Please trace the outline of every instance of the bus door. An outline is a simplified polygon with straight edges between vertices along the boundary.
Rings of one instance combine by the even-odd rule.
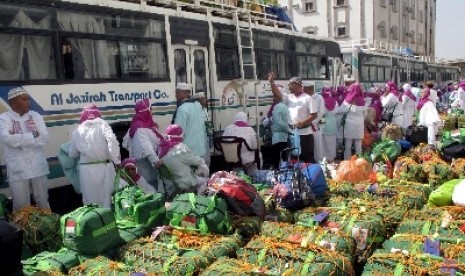
[[[193,89],[193,93],[204,92],[208,100],[209,96],[209,80],[210,80],[208,64],[208,52],[206,47],[183,45],[173,45],[174,53],[174,67],[175,81],[176,83],[183,82],[192,84]]]

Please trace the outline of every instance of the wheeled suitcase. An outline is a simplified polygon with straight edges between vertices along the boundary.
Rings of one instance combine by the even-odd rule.
[[[0,221],[0,270],[2,275],[12,275],[21,271],[21,257],[23,242],[23,231],[14,225],[9,223],[5,221]]]
[[[428,130],[426,126],[409,126],[406,131],[406,141],[410,142],[412,145],[416,146],[420,144],[421,143],[428,143]]]

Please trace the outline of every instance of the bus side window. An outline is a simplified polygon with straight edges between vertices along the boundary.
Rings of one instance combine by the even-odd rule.
[[[62,41],[62,48],[63,62],[64,78],[67,79],[74,79],[73,59],[72,58],[72,49],[70,44],[66,41]]]

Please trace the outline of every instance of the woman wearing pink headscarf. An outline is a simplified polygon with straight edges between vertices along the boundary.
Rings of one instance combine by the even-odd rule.
[[[344,159],[349,160],[352,154],[352,145],[355,144],[355,154],[362,154],[362,140],[364,136],[364,119],[367,113],[367,108],[365,105],[364,95],[361,87],[359,83],[354,83],[349,88],[349,92],[337,112],[344,114],[341,122],[342,126],[344,142]]]
[[[392,81],[388,81],[385,88],[385,93],[381,97],[381,102],[383,109],[383,113],[392,113],[393,115],[391,123],[400,127],[404,126],[403,125],[403,115],[400,94],[395,83]]]
[[[322,137],[323,135],[322,143],[322,152],[324,157],[326,157],[326,161],[331,162],[336,158],[336,142],[337,124],[336,115],[338,106],[337,101],[333,98],[330,90],[322,91],[322,95],[324,102],[324,124],[322,128]]]
[[[132,158],[127,158],[123,160],[121,164],[126,174],[123,178],[120,184],[121,188],[130,184],[132,185],[136,185],[145,192],[148,193],[155,193],[156,191],[154,187],[147,183],[147,182],[144,177],[141,176],[138,172],[136,164],[136,160]]]
[[[114,165],[120,166],[120,153],[119,144],[109,124],[101,118],[100,110],[94,105],[87,105],[82,112],[79,126],[72,132],[69,154],[70,157],[75,158],[80,157],[79,162],[79,177],[84,205],[91,204],[97,204],[102,207],[111,208],[111,196],[114,189],[115,170]]]
[[[193,154],[191,150],[183,142],[184,133],[182,127],[176,124],[172,124],[166,128],[166,134],[162,140],[158,150],[158,154],[164,168],[166,168],[165,173],[160,173],[158,191],[165,193],[166,198],[171,199],[178,193],[196,192],[203,195],[207,190],[207,182],[209,175],[209,170],[205,163],[204,159]],[[192,169],[194,166],[195,170]]]
[[[160,143],[161,135],[158,130],[158,125],[153,120],[151,109],[151,105],[149,99],[145,98],[137,101],[135,105],[135,114],[131,122],[129,130],[123,140],[123,147],[127,149],[130,157],[135,159],[138,172],[146,179],[148,183],[154,187],[158,187],[157,180],[157,169],[160,165],[159,159],[157,152]]]
[[[419,111],[418,121],[418,125],[426,126],[428,129],[428,144],[432,147],[436,147],[436,139],[437,129],[440,121],[441,121],[434,101],[435,99],[435,95],[431,96],[431,92],[429,88],[426,88],[422,90],[419,102],[417,106],[417,110]]]
[[[411,90],[411,88],[412,88],[410,84],[406,83],[407,84],[404,84],[402,88],[403,88],[402,102],[401,103],[403,111],[403,123],[402,127],[405,132],[409,126],[411,126],[414,120],[416,103],[417,100],[415,94],[414,96]]]
[[[460,109],[464,111],[465,111],[465,82],[461,82],[457,91],[457,95],[456,99],[452,102],[451,107],[453,108]]]

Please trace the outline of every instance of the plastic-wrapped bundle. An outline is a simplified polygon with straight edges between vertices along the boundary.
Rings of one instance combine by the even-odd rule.
[[[370,212],[363,208],[307,208],[296,213],[296,221],[304,225],[313,226],[315,215],[324,212],[330,212],[326,222],[320,226],[340,231],[354,238],[356,243],[356,248],[355,255],[358,261],[362,263],[384,240],[386,235],[386,228],[382,217],[374,212]]]
[[[413,234],[430,235],[434,235],[435,239],[441,242],[454,243],[458,243],[465,239],[465,234],[459,227],[465,223],[465,221],[448,221],[446,226],[446,222],[431,221],[403,221],[397,229],[396,234]]]
[[[268,222],[264,222],[262,226],[262,230],[261,234],[268,237],[272,237],[282,241],[299,244],[303,246],[309,242],[320,246],[332,251],[343,253],[349,260],[352,260],[355,252],[355,244],[353,238],[343,233],[335,233],[324,229],[320,227],[316,227],[312,229],[297,225],[284,223]]]
[[[465,207],[455,206],[445,206],[441,207],[426,207],[421,210],[410,210],[405,214],[404,219],[407,220],[421,220],[425,221],[430,220],[435,220],[442,219],[446,217],[450,216],[452,220],[465,220]]]
[[[10,218],[10,222],[16,225],[24,231],[23,237],[26,244],[33,254],[37,254],[43,251],[52,251],[50,252],[58,251],[62,246],[62,238],[60,235],[60,219],[59,215],[53,213],[48,210],[31,206],[27,206],[18,211],[14,212]]]
[[[205,268],[209,262],[203,251],[199,250],[183,250],[173,249],[172,246],[161,243],[155,242],[148,238],[141,238],[127,244],[120,249],[121,261],[122,262],[134,267],[135,271],[145,271],[149,273],[155,273],[158,275],[192,275],[196,274],[201,270]]]
[[[257,266],[251,264],[241,260],[228,258],[220,258],[204,270],[200,275],[203,276],[224,276],[228,275],[245,276],[249,276],[256,275],[260,273],[265,273],[267,272],[262,270]]]
[[[92,259],[87,260],[80,265],[75,267],[71,268],[68,275],[76,276],[95,275],[106,275],[123,276],[127,276],[133,269],[129,266],[125,264],[113,261],[103,256],[99,256],[98,258]]]
[[[297,244],[281,241],[270,237],[256,236],[244,247],[239,249],[237,253],[239,259],[263,268],[269,269],[271,273],[281,274],[290,269],[297,272],[302,275],[316,275],[313,273],[318,272],[318,275],[353,275],[353,269],[349,260],[339,254],[310,243],[303,247]]]
[[[461,114],[463,115],[458,115],[457,121],[458,127],[459,128],[465,128],[465,115]]]
[[[465,265],[461,263],[457,263],[453,261],[440,257],[424,254],[407,256],[400,253],[376,253],[369,258],[367,263],[364,268],[362,276],[385,275],[397,275],[408,276],[429,275],[433,276],[446,275],[463,275],[465,272]]]
[[[203,253],[203,255],[208,258],[208,262],[211,263],[220,257],[229,256],[233,254],[239,246],[240,241],[238,236],[233,236],[203,235],[196,233],[176,229],[163,228],[159,231],[155,230],[151,237],[152,240],[155,240],[168,246],[171,248],[179,250],[197,250]]]
[[[67,249],[63,249],[58,252],[51,252],[45,251],[40,253],[33,257],[26,260],[22,261],[23,267],[23,275],[35,275],[39,272],[43,272],[45,273],[54,271],[56,272],[67,273],[70,268],[79,265],[79,260],[77,252]]]

